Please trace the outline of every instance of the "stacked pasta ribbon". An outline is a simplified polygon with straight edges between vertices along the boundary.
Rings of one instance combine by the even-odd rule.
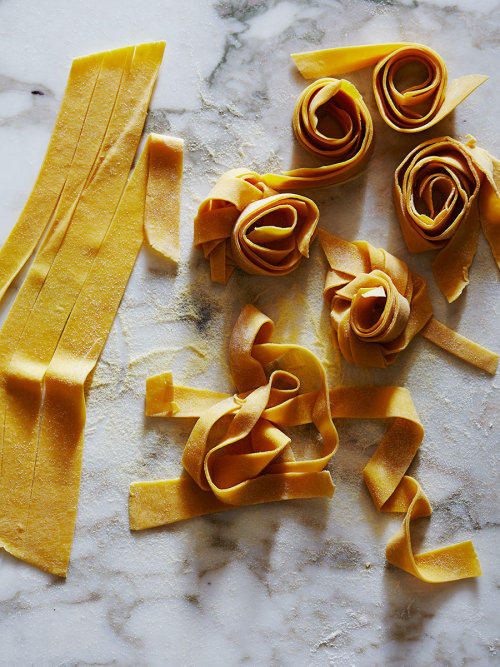
[[[385,367],[392,363],[418,333],[454,355],[492,374],[496,372],[498,355],[457,334],[433,318],[433,309],[424,279],[409,270],[405,263],[384,250],[375,248],[366,242],[347,242],[320,230],[319,234],[321,243],[330,266],[324,290],[324,297],[330,309],[333,332],[343,356],[351,363],[361,366]]]
[[[338,447],[338,437],[332,418],[394,419],[392,424],[362,473],[378,511],[406,513],[402,527],[386,546],[388,561],[426,581],[447,581],[480,575],[480,566],[470,541],[418,555],[413,555],[409,526],[413,518],[431,515],[430,505],[418,482],[405,474],[422,440],[423,431],[408,391],[397,387],[339,387],[329,390],[323,367],[315,355],[301,346],[272,343],[273,322],[254,307],[248,304],[242,311],[234,327],[229,346],[230,367],[238,394],[232,395],[173,386],[170,372],[154,377],[148,382],[146,404],[149,415],[197,419],[184,450],[182,461],[187,474],[178,479],[133,483],[130,488],[130,527],[139,530],[240,506],[287,499],[332,496],[334,489],[330,474],[325,468]],[[313,423],[323,438],[315,458],[295,459],[293,442],[281,429]]]
[[[0,333],[0,403],[2,467],[0,477],[0,544],[12,554],[57,575],[66,575],[74,529],[79,489],[85,418],[84,384],[102,351],[142,241],[145,225],[153,245],[158,235],[158,214],[168,216],[167,233],[172,232],[172,253],[176,254],[175,225],[182,164],[182,141],[151,135],[130,180],[128,175],[139,143],[152,90],[163,55],[164,43],[149,43],[94,55],[74,61],[56,125],[38,180],[20,218],[0,254],[0,272],[4,292],[36,246],[46,227],[45,237]],[[177,183],[167,204],[161,194],[166,184]]]
[[[404,238],[411,253],[439,249],[439,253],[432,266],[437,283],[449,302],[456,300],[469,282],[468,272],[476,250],[479,232],[479,218],[497,263],[500,269],[500,162],[484,150],[474,145],[473,140],[468,146],[450,137],[439,137],[422,143],[409,153],[396,170],[394,181],[394,200]]]

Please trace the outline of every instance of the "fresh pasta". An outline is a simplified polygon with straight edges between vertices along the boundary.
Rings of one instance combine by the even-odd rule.
[[[424,279],[408,269],[407,265],[383,249],[377,249],[365,241],[347,242],[332,235],[319,229],[320,241],[330,266],[325,283],[324,296],[330,310],[333,335],[344,358],[357,366],[386,367],[394,362],[400,352],[405,349],[414,337],[419,333],[447,351],[485,371],[494,374],[498,363],[498,355],[457,334],[433,318],[433,309]]]
[[[269,188],[258,174],[241,170],[233,170],[223,175],[200,206],[194,222],[194,245],[202,250],[210,262],[211,277],[214,282],[226,284],[236,265],[249,274],[276,276],[286,275],[296,269],[303,257],[308,257],[310,244],[314,238],[319,217],[318,208],[312,200],[297,194],[280,194]]]
[[[454,80],[447,86],[448,75],[445,63],[437,52],[426,46],[414,43],[390,43],[386,44],[336,48],[293,54],[292,57],[298,69],[305,78],[332,76],[357,70],[374,65],[373,80],[373,89],[376,102],[382,118],[392,129],[405,133],[414,133],[427,130],[444,118],[489,77],[481,75],[467,75]],[[403,70],[411,65],[426,73],[422,75],[418,72],[410,77],[410,81],[406,84]]]
[[[130,487],[129,512],[131,530],[141,530],[240,506],[296,498],[331,497],[334,489],[330,474],[325,468],[338,447],[338,437],[332,418],[393,419],[387,432],[363,471],[365,481],[378,511],[405,513],[402,527],[389,541],[386,552],[389,561],[426,582],[442,582],[481,575],[480,565],[471,542],[464,542],[421,554],[413,554],[410,531],[411,519],[431,514],[429,502],[417,481],[405,474],[423,439],[423,430],[408,391],[398,387],[338,387],[329,389],[324,369],[316,356],[302,346],[272,343],[273,322],[253,306],[246,305],[236,322],[229,345],[230,367],[238,395],[174,386],[170,372],[156,376],[147,383],[146,406],[150,415],[197,419],[184,449],[182,460],[185,474],[177,479],[132,483]],[[315,455],[297,459],[292,439],[282,429],[313,423],[322,437],[321,445],[315,447]]]
[[[404,238],[409,251],[417,253],[436,249],[440,251],[433,263],[433,270],[437,283],[449,302],[456,300],[469,282],[468,272],[477,247],[480,219],[485,236],[489,242],[497,264],[500,269],[500,162],[484,150],[476,146],[472,139],[466,145],[450,137],[439,137],[422,143],[409,153],[396,170],[394,180],[394,201]]]

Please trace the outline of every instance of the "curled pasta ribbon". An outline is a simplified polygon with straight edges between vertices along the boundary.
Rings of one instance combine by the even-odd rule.
[[[328,390],[323,368],[315,356],[300,346],[273,344],[269,342],[273,329],[273,322],[252,306],[246,306],[237,321],[230,343],[229,357],[231,369],[239,394],[233,396],[213,391],[173,386],[170,372],[151,378],[147,385],[146,407],[150,415],[198,419],[184,451],[183,465],[190,474],[178,479],[131,483],[129,508],[131,529],[140,530],[242,505],[300,497],[331,496],[334,488],[329,473],[323,469],[337,448],[338,438],[331,418],[391,419],[392,423],[362,473],[378,511],[406,513],[402,526],[387,546],[387,558],[393,564],[428,582],[439,582],[481,575],[479,563],[470,541],[421,554],[413,554],[410,531],[411,519],[432,514],[430,505],[418,482],[405,474],[423,440],[423,429],[408,391],[399,387],[338,387]],[[313,423],[322,436],[323,444],[315,457],[300,461],[295,458],[291,442],[282,429]]]
[[[190,476],[168,482],[168,514],[163,523],[168,523],[237,505],[245,505],[294,498],[332,496],[334,489],[329,472],[323,470],[338,447],[338,436],[330,414],[328,386],[324,368],[314,354],[300,346],[269,343],[273,322],[250,304],[244,308],[234,328],[230,344],[230,366],[239,394],[232,396],[217,394],[210,405],[211,396],[191,397],[189,403],[205,407],[193,429],[184,450],[182,462]],[[307,392],[310,421],[316,426],[322,438],[322,445],[312,458],[296,459],[289,438],[281,429],[294,421],[294,411],[289,409],[292,399],[302,400]],[[138,529],[151,525],[151,515],[145,517],[140,483],[131,487],[131,528]],[[171,412],[172,396],[165,393],[165,383],[156,382],[150,386],[156,397],[148,399],[148,404],[160,409],[160,403],[168,403],[166,412]],[[174,387],[175,416],[184,416],[182,391],[180,397]]]
[[[409,153],[396,170],[394,181],[394,200],[403,235],[410,253],[441,249],[433,264],[433,270],[437,283],[449,302],[456,300],[469,282],[468,274],[477,246],[479,230],[479,218],[500,269],[500,162],[491,156],[484,150],[475,146],[472,137],[468,146],[450,137],[440,137],[422,143]]]
[[[410,133],[419,132],[430,128],[446,116],[489,77],[481,75],[469,75],[453,80],[447,89],[447,71],[445,63],[438,53],[425,45],[409,43],[391,43],[387,44],[339,48],[294,54],[292,57],[301,74],[306,78],[329,76],[361,69],[375,64],[373,75],[373,88],[376,101],[381,116],[388,125],[399,132]],[[402,83],[404,75],[403,69],[409,65],[416,65],[425,71],[425,75],[406,85]]]
[[[282,174],[266,174],[262,178],[271,187],[277,190],[322,187],[342,183],[354,177],[363,167],[371,156],[373,145],[373,125],[370,113],[361,95],[351,82],[330,78],[322,78],[308,86],[298,98],[293,114],[293,127],[296,138],[306,150],[328,161],[326,166],[293,169]]]
[[[386,367],[395,361],[398,355],[418,333],[452,354],[492,374],[496,372],[498,355],[461,336],[433,318],[433,309],[424,278],[410,271],[406,264],[382,249],[377,249],[366,242],[347,242],[320,230],[319,234],[321,243],[330,266],[324,290],[324,297],[330,308],[333,333],[342,354],[347,361],[359,366]]]
[[[202,249],[205,256],[210,259],[211,277],[214,282],[226,284],[236,265],[250,274],[277,276],[286,275],[297,268],[302,257],[308,257],[310,244],[314,238],[319,215],[318,208],[312,200],[297,194],[278,194],[267,185],[258,174],[239,169],[228,172],[221,177],[207,198],[202,202],[194,222],[194,245]]]

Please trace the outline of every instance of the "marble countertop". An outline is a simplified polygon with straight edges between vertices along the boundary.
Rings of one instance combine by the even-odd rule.
[[[203,0],[181,3],[170,0],[87,0],[82,4],[47,0],[0,0],[0,235],[3,240],[15,222],[36,177],[59,107],[72,58],[127,44],[164,38],[166,51],[145,129],[182,136],[186,146],[182,209],[182,258],[178,274],[169,273],[146,249],[142,250],[89,391],[80,503],[68,577],[65,582],[0,552],[0,665],[348,665],[484,665],[498,663],[500,634],[498,623],[498,501],[499,375],[490,378],[418,338],[389,370],[359,370],[339,360],[328,342],[328,315],[320,294],[326,266],[318,243],[297,272],[276,281],[236,273],[226,287],[211,284],[203,255],[192,249],[192,219],[201,200],[224,170],[242,165],[263,172],[286,167],[302,157],[294,144],[290,121],[294,101],[304,85],[288,54],[315,48],[392,41],[417,41],[437,49],[448,65],[450,78],[476,72],[492,77],[441,124],[417,137],[393,133],[380,119],[373,100],[370,70],[351,75],[373,113],[377,144],[367,172],[347,185],[314,192],[324,228],[347,239],[365,239],[394,253],[427,278],[437,318],[491,349],[499,350],[500,308],[497,270],[487,242],[481,235],[466,294],[449,306],[436,288],[430,268],[432,255],[409,256],[391,203],[392,171],[411,147],[428,137],[450,134],[462,140],[469,133],[494,155],[500,155],[497,115],[500,107],[500,4],[497,0],[441,2],[345,0]],[[176,477],[189,426],[143,417],[145,377],[170,368],[180,383],[231,391],[226,357],[228,336],[241,306],[251,300],[276,321],[278,338],[307,344],[326,362],[331,384],[396,384],[409,388],[425,429],[425,439],[410,471],[423,485],[434,510],[432,518],[418,521],[412,531],[416,552],[472,538],[484,572],[482,578],[440,585],[428,585],[385,562],[385,545],[402,518],[376,512],[360,474],[384,429],[373,422],[339,421],[340,449],[329,466],[337,488],[333,499],[294,501],[237,509],[155,530],[131,533],[128,527],[128,492],[130,481]]]

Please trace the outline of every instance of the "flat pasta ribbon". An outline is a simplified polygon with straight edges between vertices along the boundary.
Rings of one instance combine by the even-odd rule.
[[[203,250],[205,257],[210,259],[211,279],[225,285],[236,265],[251,275],[285,276],[297,268],[302,257],[308,257],[310,244],[314,238],[319,215],[318,208],[312,200],[297,194],[279,194],[267,186],[258,174],[241,169],[228,172],[221,177],[208,196],[201,204],[194,222],[194,246]]]
[[[298,346],[271,344],[269,340],[273,330],[272,321],[252,306],[246,306],[237,321],[230,343],[230,366],[239,394],[234,396],[212,391],[173,386],[171,373],[164,373],[147,381],[146,410],[148,415],[198,419],[184,450],[183,465],[190,474],[178,479],[133,483],[130,487],[129,513],[131,530],[140,530],[234,507],[290,498],[332,495],[333,487],[329,473],[323,469],[337,448],[338,439],[331,418],[392,419],[392,424],[362,473],[378,511],[406,513],[402,527],[386,547],[389,562],[428,582],[446,581],[480,575],[481,571],[471,541],[418,555],[413,555],[409,526],[411,519],[432,514],[430,506],[417,481],[405,475],[423,439],[423,430],[408,390],[398,387],[336,387],[325,393],[327,385],[321,365],[313,354]],[[291,441],[280,429],[314,423],[323,437],[322,448],[315,458],[296,460]]]
[[[97,362],[117,310],[148,225],[145,209],[158,198],[161,177],[170,185],[180,180],[179,141],[151,135],[129,180],[130,170],[141,136],[149,102],[164,50],[163,41],[108,52],[82,60],[80,91],[66,88],[73,97],[83,96],[77,109],[82,115],[80,132],[61,136],[61,152],[73,154],[55,211],[51,215],[47,233],[0,332],[0,400],[2,468],[0,474],[0,545],[14,555],[58,575],[66,576],[74,528],[79,491],[85,419],[84,383]],[[51,179],[47,173],[43,190],[38,180],[34,191],[41,203],[52,202]],[[175,227],[177,207],[162,206],[171,227]],[[59,175],[54,173],[54,187],[59,183]],[[96,79],[94,65],[101,63]],[[67,120],[77,126],[76,116]],[[12,238],[21,232],[18,224]]]
[[[329,164],[323,166],[298,168],[279,174],[266,174],[262,176],[263,181],[276,190],[324,187],[345,182],[359,173],[371,156],[373,145],[373,125],[370,113],[359,91],[349,81],[330,78],[322,78],[308,86],[299,96],[293,114],[293,129],[298,142],[308,151],[326,160]]]
[[[376,64],[373,74],[373,88],[376,101],[381,116],[388,125],[399,132],[412,133],[423,131],[433,126],[446,116],[489,77],[481,75],[469,75],[453,80],[447,89],[447,71],[445,63],[439,54],[427,46],[413,43],[390,43],[386,44],[338,48],[293,54],[292,57],[298,69],[305,78],[332,76],[361,69]],[[407,85],[404,71],[411,64],[426,72],[423,77],[418,75]]]
[[[483,149],[476,147],[472,138],[466,145],[450,137],[440,137],[422,143],[409,153],[396,170],[394,180],[394,200],[403,235],[409,251],[416,253],[439,249],[439,253],[432,264],[437,283],[449,302],[456,300],[469,282],[468,272],[476,250],[479,232],[479,217],[485,235],[489,242],[497,264],[500,269],[500,162]]]
[[[351,243],[333,236],[323,230],[319,230],[320,241],[330,266],[324,289],[324,297],[330,309],[333,336],[346,360],[359,366],[386,367],[394,362],[399,353],[406,348],[413,338],[419,333],[445,350],[485,371],[495,374],[498,362],[498,355],[464,338],[433,318],[433,309],[424,278],[409,270],[406,264],[383,249],[378,249],[363,241]]]

